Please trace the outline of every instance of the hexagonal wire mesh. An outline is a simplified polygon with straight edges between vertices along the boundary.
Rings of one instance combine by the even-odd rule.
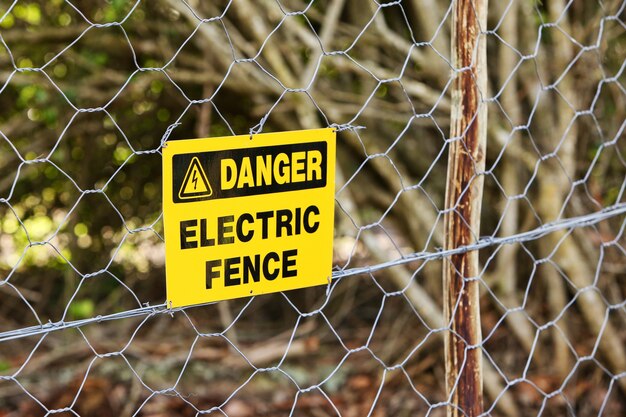
[[[234,416],[263,415],[443,415],[455,408],[444,382],[443,336],[453,329],[442,317],[442,266],[455,254],[478,250],[481,274],[462,279],[479,283],[483,341],[464,348],[483,352],[484,415],[623,415],[626,411],[625,186],[625,1],[490,2],[487,24],[477,35],[487,46],[488,91],[480,91],[480,107],[488,109],[486,168],[474,173],[484,179],[481,237],[464,245],[443,251],[443,217],[459,207],[445,207],[447,152],[457,138],[449,136],[453,80],[464,69],[453,66],[449,47],[454,2],[346,0],[100,1],[64,0],[14,0],[0,4],[0,271],[0,415],[160,416],[212,414]],[[328,126],[339,129],[333,280],[324,287],[168,311],[164,304],[160,150],[166,140]]]

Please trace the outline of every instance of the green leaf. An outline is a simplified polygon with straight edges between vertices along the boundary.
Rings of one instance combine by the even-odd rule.
[[[70,307],[69,312],[71,316],[75,319],[83,319],[92,317],[94,313],[95,307],[93,301],[89,299],[78,300],[74,301]]]

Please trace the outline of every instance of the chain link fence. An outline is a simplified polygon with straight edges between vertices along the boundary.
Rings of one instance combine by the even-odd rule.
[[[372,415],[617,416],[626,414],[626,150],[624,140],[626,105],[626,30],[624,1],[491,1],[480,25],[482,0],[441,2],[429,0],[230,0],[128,0],[1,0],[0,19],[0,416],[196,416],[357,416]],[[161,146],[169,140],[330,126],[339,130],[333,279],[328,286],[173,310],[165,307],[163,224],[161,209]],[[485,47],[484,84],[472,74],[469,89],[459,89],[456,80],[480,66],[478,47],[469,50],[469,67],[457,67],[450,44],[459,8],[479,29],[462,34],[473,44]],[[469,306],[479,312],[477,344],[464,339],[452,317],[470,286],[478,296]],[[466,276],[458,269],[460,292],[446,301],[442,281],[443,270],[456,267],[455,256],[474,253],[478,274]],[[479,234],[464,215],[463,197],[477,181],[484,181]],[[452,148],[469,155],[470,183],[457,183],[446,172]],[[468,354],[477,354],[481,387],[464,385],[461,378],[445,381],[451,366],[463,372]],[[444,218],[455,218],[473,231],[469,239],[451,247],[444,236]],[[471,128],[487,112],[486,149],[475,155],[468,146]],[[454,106],[470,118],[466,131],[450,134]],[[461,361],[451,362],[444,349],[446,337],[460,347]],[[477,109],[467,115],[468,92],[476,94]],[[473,391],[471,411],[457,394]],[[457,188],[458,200],[446,202],[446,190]]]

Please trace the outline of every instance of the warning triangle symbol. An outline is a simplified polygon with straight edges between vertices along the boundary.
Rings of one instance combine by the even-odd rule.
[[[201,197],[210,197],[213,193],[212,189],[203,168],[198,158],[197,157],[193,157],[190,163],[179,191],[178,196],[181,199],[189,199]]]

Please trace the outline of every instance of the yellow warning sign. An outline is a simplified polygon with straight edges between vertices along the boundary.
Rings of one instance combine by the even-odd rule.
[[[197,157],[193,157],[190,163],[179,191],[178,195],[180,199],[196,199],[199,197],[210,197],[212,194],[212,189],[198,158]]]
[[[168,306],[176,307],[326,284],[331,276],[334,209],[335,153],[335,131],[331,129],[310,130],[216,138],[169,141],[163,151],[163,201],[166,250],[166,282]]]

